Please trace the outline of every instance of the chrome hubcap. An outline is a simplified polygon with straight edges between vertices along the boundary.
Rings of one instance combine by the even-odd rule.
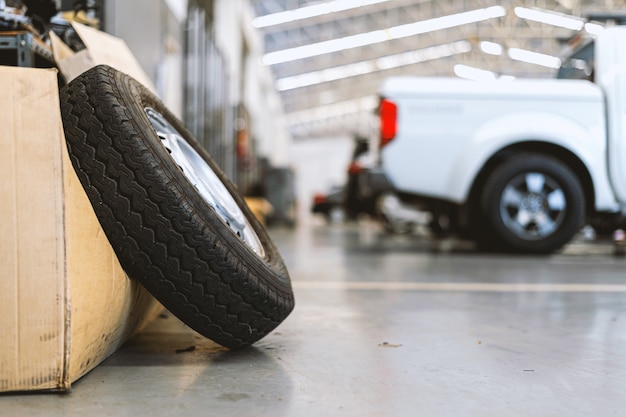
[[[250,248],[261,257],[265,257],[265,251],[259,238],[246,217],[228,190],[213,170],[206,162],[173,126],[157,111],[148,107],[145,111],[162,144],[185,176],[195,188],[208,205],[212,207],[218,215],[228,226],[232,232],[236,235]]]
[[[564,192],[557,182],[549,176],[542,173],[532,172],[519,175],[509,182],[505,188],[500,200],[500,214],[505,226],[519,237],[528,240],[539,240],[552,234],[560,227],[564,220],[566,212],[567,204]]]

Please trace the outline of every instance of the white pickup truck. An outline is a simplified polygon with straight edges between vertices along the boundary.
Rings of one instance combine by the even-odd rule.
[[[386,79],[380,91],[380,165],[394,189],[403,200],[429,212],[452,229],[481,242],[520,252],[548,253],[561,248],[586,224],[607,229],[620,223],[626,208],[626,26],[604,29],[597,38],[578,49],[564,62],[557,79],[546,79],[480,82],[453,78],[400,77]]]

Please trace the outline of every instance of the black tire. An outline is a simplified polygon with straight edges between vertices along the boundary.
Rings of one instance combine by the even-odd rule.
[[[246,346],[265,336],[284,320],[295,306],[288,272],[280,255],[261,224],[256,220],[234,187],[206,152],[162,102],[135,80],[107,66],[98,66],[86,72],[61,89],[60,95],[62,118],[71,161],[101,224],[126,273],[146,287],[163,305],[190,327],[221,345],[231,348]],[[245,216],[246,233],[255,233],[260,247],[243,241],[226,222],[221,211],[211,206],[173,158],[154,128],[155,119],[148,118],[148,107],[179,134],[178,139],[196,152],[194,162],[212,170],[237,206],[236,213]]]
[[[550,253],[562,247],[578,232],[583,225],[585,213],[585,201],[583,189],[577,177],[566,165],[554,158],[544,155],[532,153],[524,153],[508,159],[494,169],[484,185],[481,202],[484,224],[486,228],[478,239],[492,247],[527,253]]]

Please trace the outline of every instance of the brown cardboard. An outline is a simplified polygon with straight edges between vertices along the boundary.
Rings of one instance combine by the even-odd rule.
[[[124,274],[69,161],[61,124],[56,69],[0,67],[0,123],[2,127],[0,161],[0,285],[0,392],[35,390],[69,390],[72,382],[84,375],[117,349],[126,338],[156,316],[162,308],[146,291]]]
[[[72,26],[87,48],[75,54],[58,36],[51,33],[51,44],[56,64],[64,78],[68,82],[95,65],[106,64],[133,77],[153,92],[155,92],[156,88],[126,44],[122,39],[82,24],[73,22]]]
[[[273,213],[273,207],[266,199],[258,197],[245,197],[244,199],[246,203],[256,218],[261,224],[265,226],[267,222],[267,217]]]

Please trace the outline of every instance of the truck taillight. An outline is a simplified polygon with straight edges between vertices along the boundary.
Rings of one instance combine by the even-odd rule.
[[[381,99],[379,110],[380,118],[380,147],[383,147],[396,137],[397,129],[397,105],[389,99]]]
[[[359,173],[363,171],[364,170],[362,166],[357,162],[353,162],[349,165],[348,170],[348,174],[350,175],[354,175]]]

